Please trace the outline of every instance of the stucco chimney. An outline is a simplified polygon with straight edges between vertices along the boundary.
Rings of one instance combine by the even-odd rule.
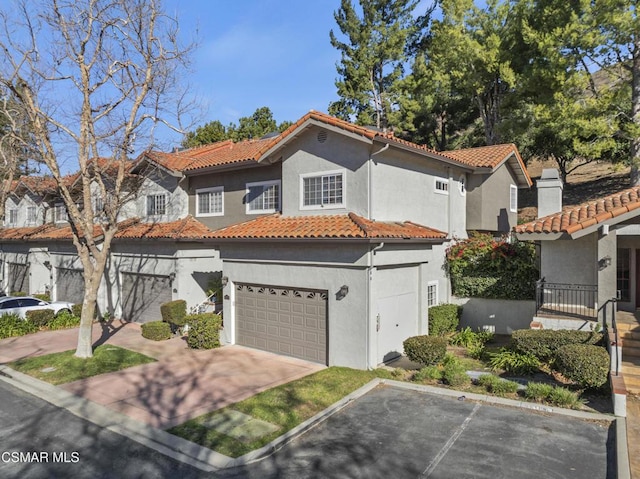
[[[558,170],[554,169],[544,169],[540,178],[537,182],[538,206],[538,218],[563,211],[562,210],[562,197],[563,185]]]

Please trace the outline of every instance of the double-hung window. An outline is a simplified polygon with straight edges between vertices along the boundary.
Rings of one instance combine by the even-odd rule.
[[[8,224],[13,226],[17,225],[18,210],[14,208],[8,210]]]
[[[246,183],[246,214],[274,213],[280,210],[280,180],[251,183]]]
[[[438,304],[438,281],[430,281],[427,285],[427,307],[429,308]]]
[[[166,196],[163,194],[156,194],[152,195],[147,195],[147,216],[158,216],[166,214]]]
[[[35,206],[30,206],[26,208],[27,216],[27,222],[31,224],[35,223],[37,220],[37,210]]]
[[[61,203],[54,205],[54,221],[57,222],[67,222],[68,220],[68,215],[67,210],[65,205]]]
[[[224,214],[224,208],[223,187],[214,187],[210,188],[196,189],[196,216],[220,216]]]
[[[345,203],[344,179],[345,175],[344,171],[332,171],[319,174],[309,174],[301,176],[302,186],[301,203],[301,209],[328,208],[340,208],[344,207]]]
[[[510,211],[513,212],[517,212],[518,204],[518,190],[517,186],[513,185],[510,185]]]

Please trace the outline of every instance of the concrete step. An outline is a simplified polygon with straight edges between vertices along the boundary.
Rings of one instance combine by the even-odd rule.
[[[640,348],[632,347],[627,347],[623,345],[622,352],[622,356],[623,358],[628,357],[640,357]]]
[[[625,340],[629,339],[636,340],[640,341],[640,331],[635,332],[633,331],[618,331],[618,335],[620,339],[621,338]]]
[[[624,377],[625,384],[627,388],[632,387],[636,387],[640,388],[640,376],[632,374],[626,373],[623,368],[622,372]]]
[[[626,331],[635,332],[640,332],[640,324],[636,322],[617,322],[617,328],[619,332],[628,332]]]
[[[635,339],[624,337],[622,339],[622,343],[623,351],[626,349],[640,349],[640,339]]]

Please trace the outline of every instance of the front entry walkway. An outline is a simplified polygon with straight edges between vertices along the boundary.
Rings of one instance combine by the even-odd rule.
[[[138,366],[62,385],[63,389],[158,428],[167,429],[195,417],[250,397],[262,391],[300,378],[324,368],[322,365],[239,346],[226,346],[213,350],[193,350],[188,348],[185,341],[180,338],[157,342],[145,339],[141,335],[139,325],[134,323],[121,323],[114,326],[110,333],[101,331],[100,325],[94,325],[94,343],[102,342],[127,348],[157,358],[157,362]],[[38,333],[18,338],[10,338],[0,341],[0,362],[5,363],[29,356],[36,356],[73,349],[77,341],[77,329],[61,331]]]

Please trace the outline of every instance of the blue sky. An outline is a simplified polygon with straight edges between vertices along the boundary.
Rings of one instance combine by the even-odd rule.
[[[337,28],[332,14],[340,5],[340,0],[224,0],[214,1],[200,0],[192,1],[166,0],[165,5],[168,12],[177,14],[184,40],[198,36],[199,46],[193,56],[192,70],[186,79],[201,102],[202,112],[199,125],[215,119],[227,124],[252,113],[259,107],[266,106],[271,109],[277,122],[294,121],[312,109],[326,112],[330,102],[337,99],[335,81],[337,75],[335,66],[340,57],[339,52],[330,45],[329,30]]]

